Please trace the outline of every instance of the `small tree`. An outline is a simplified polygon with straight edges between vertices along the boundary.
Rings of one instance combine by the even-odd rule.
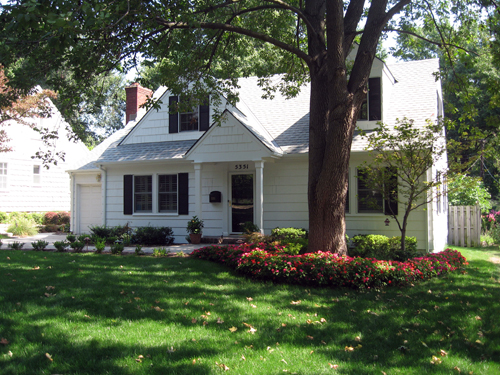
[[[395,220],[401,232],[401,249],[405,251],[405,241],[408,219],[411,212],[425,205],[442,193],[438,188],[442,183],[441,175],[444,179],[445,170],[437,172],[437,178],[427,182],[427,174],[432,165],[439,165],[439,160],[445,156],[446,148],[443,127],[428,120],[426,125],[422,127],[415,126],[413,120],[405,118],[397,121],[397,125],[392,129],[381,123],[370,136],[364,133],[369,143],[366,148],[374,158],[364,164],[364,173],[360,176],[366,184],[381,195],[386,205],[385,212]],[[400,206],[404,207],[402,214],[397,214]]]

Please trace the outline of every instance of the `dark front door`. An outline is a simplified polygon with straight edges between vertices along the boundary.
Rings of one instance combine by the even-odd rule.
[[[243,225],[247,222],[254,222],[254,196],[253,192],[254,188],[253,174],[239,174],[237,175],[231,175],[231,194],[232,198],[231,203],[231,213],[232,223],[231,232],[243,232]]]

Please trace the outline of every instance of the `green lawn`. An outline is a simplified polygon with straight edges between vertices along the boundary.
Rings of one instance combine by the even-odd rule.
[[[220,374],[224,372],[238,374],[421,374],[500,374],[500,265],[489,261],[493,257],[500,259],[499,248],[485,249],[459,249],[470,262],[466,273],[457,272],[405,289],[388,288],[382,291],[357,291],[346,289],[322,289],[252,282],[217,264],[191,258],[162,258],[2,250],[0,256],[0,374]]]

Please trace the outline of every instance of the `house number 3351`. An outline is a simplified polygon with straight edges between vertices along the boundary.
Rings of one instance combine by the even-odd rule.
[[[249,169],[249,168],[248,164],[236,164],[235,167],[236,170],[244,170]]]

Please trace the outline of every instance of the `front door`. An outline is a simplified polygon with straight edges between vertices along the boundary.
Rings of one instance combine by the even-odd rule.
[[[254,223],[254,178],[253,174],[233,174],[231,177],[231,220],[232,224],[231,229],[232,233],[243,232],[243,227],[246,222]]]

